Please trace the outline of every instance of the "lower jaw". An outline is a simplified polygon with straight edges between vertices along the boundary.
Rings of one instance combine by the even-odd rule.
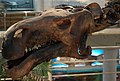
[[[27,74],[37,65],[43,62],[48,61],[53,58],[60,57],[58,56],[63,57],[68,57],[79,58],[83,58],[82,56],[80,57],[77,53],[76,51],[75,53],[71,48],[69,51],[68,53],[69,53],[67,56],[66,52],[68,49],[68,47],[62,43],[59,43],[57,44],[46,47],[31,54],[19,64],[15,66],[14,66],[11,68],[6,70],[7,76],[12,78],[15,79],[22,77]],[[72,53],[70,50],[71,50],[73,51]]]
[[[26,58],[20,62],[20,63],[15,65],[12,67],[8,69],[6,69],[7,76],[12,78],[15,79],[22,77],[27,74],[37,65],[45,61],[49,61],[49,60],[58,56],[59,54],[60,53],[62,53],[63,54],[60,54],[60,55],[65,54],[64,53],[61,52],[65,52],[60,49],[66,48],[64,47],[66,46],[61,43],[59,43],[57,44],[46,47],[31,54]],[[16,59],[15,61],[17,61]]]

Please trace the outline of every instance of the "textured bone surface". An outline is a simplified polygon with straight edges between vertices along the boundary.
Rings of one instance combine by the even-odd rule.
[[[4,37],[2,45],[2,56],[6,59],[8,60],[6,64],[7,67],[6,70],[7,75],[12,78],[15,79],[22,77],[27,74],[37,65],[43,62],[48,61],[53,58],[60,56],[61,57],[71,57],[81,59],[90,57],[91,51],[91,47],[86,45],[86,43],[88,35],[94,32],[102,30],[111,25],[111,23],[114,24],[113,22],[116,21],[116,17],[114,21],[114,18],[111,19],[109,14],[111,10],[106,11],[106,8],[105,10],[105,14],[97,3],[92,3],[80,11],[76,11],[74,7],[71,13],[68,10],[64,9],[50,9],[44,12],[39,16],[28,19],[23,20],[18,22],[14,24],[4,33]],[[96,13],[94,10],[95,8],[97,11]],[[80,50],[78,54],[78,49]],[[106,17],[103,16],[106,15]],[[110,23],[107,22],[110,21]]]

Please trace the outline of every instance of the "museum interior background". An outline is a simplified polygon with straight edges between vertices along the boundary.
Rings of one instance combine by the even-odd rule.
[[[21,79],[26,79],[32,81],[44,81],[42,80],[39,79],[42,78],[46,79],[45,81],[51,81],[56,79],[56,75],[66,74],[71,75],[66,77],[69,78],[74,78],[78,80],[79,81],[103,81],[107,80],[106,77],[110,78],[111,77],[115,78],[108,81],[120,81],[120,60],[119,62],[120,56],[120,24],[108,28],[102,31],[94,33],[93,35],[88,37],[87,43],[92,46],[93,50],[92,51],[92,56],[94,56],[90,59],[83,59],[67,58],[63,57],[63,58],[58,57],[58,58],[53,59],[49,62],[39,65],[31,71],[29,75]],[[9,27],[15,23],[24,19],[31,18],[36,16],[40,16],[40,15],[42,12],[51,8],[53,8],[58,5],[63,4],[77,6],[85,6],[90,3],[95,2],[99,3],[101,7],[104,7],[107,1],[111,1],[109,0],[0,0],[0,43],[2,42],[2,38],[4,31],[6,31]],[[4,74],[4,70],[2,67],[3,60],[1,54],[0,55],[0,60],[1,58],[0,65],[0,79],[3,80],[4,80],[5,75]],[[113,72],[113,76],[112,74],[105,75],[107,74],[101,74],[108,71]],[[109,61],[100,61],[105,59],[116,59],[113,61],[114,60],[107,62]],[[87,73],[91,73],[91,75],[87,75]],[[72,74],[76,74],[76,76],[72,76]],[[67,61],[69,63],[64,63]],[[58,62],[57,64],[53,62]],[[78,77],[78,74],[82,74],[80,75]],[[86,73],[85,75],[83,74]],[[40,77],[43,76],[45,77]]]

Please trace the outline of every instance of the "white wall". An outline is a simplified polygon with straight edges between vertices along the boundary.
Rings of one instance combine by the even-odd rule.
[[[120,36],[118,35],[91,35],[93,36],[89,36],[87,41],[87,45],[94,46],[92,47],[97,46],[119,46],[120,42]]]
[[[48,10],[48,9],[52,8],[52,1],[54,0],[44,0],[44,10]]]
[[[34,5],[35,11],[41,11],[46,10],[52,8],[52,1],[54,0],[34,0]]]
[[[43,11],[44,9],[44,0],[34,0],[34,5],[35,11]]]

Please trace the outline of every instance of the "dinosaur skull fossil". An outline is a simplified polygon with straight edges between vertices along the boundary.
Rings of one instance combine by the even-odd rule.
[[[53,9],[43,12],[42,15],[28,19],[21,21],[18,22],[13,25],[4,33],[4,37],[2,45],[2,56],[6,59],[8,60],[7,65],[7,69],[6,71],[9,77],[11,77],[15,79],[19,77],[21,77],[25,75],[30,71],[37,65],[45,61],[47,61],[58,56],[64,56],[68,57],[83,58],[85,55],[85,57],[91,54],[91,48],[88,46],[86,46],[87,35],[93,32],[98,31],[105,28],[106,26],[104,27],[104,23],[101,27],[103,27],[104,28],[97,27],[95,27],[94,18],[96,15],[92,15],[92,11],[94,7],[89,7],[89,11],[85,9],[84,9],[81,11],[74,13],[69,13],[68,11],[61,9]],[[101,14],[100,8],[98,6],[98,11],[100,12],[95,12]],[[78,53],[78,47],[80,50],[80,56]],[[100,18],[97,14],[97,20],[99,18]]]

